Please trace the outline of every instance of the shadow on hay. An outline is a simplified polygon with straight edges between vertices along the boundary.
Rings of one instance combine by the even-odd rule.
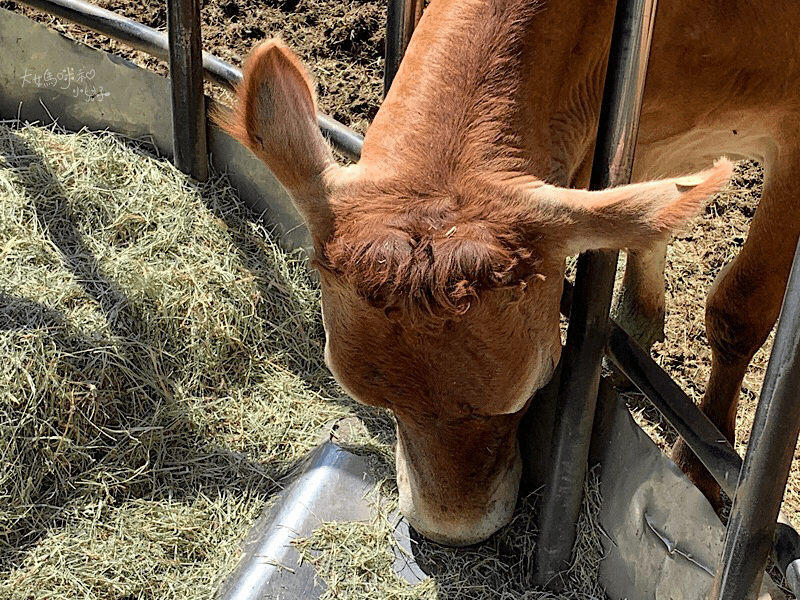
[[[27,190],[38,224],[61,255],[62,263],[86,294],[98,304],[108,324],[109,334],[77,332],[68,326],[66,314],[37,302],[2,291],[0,295],[0,330],[44,337],[43,347],[51,351],[60,380],[69,382],[70,390],[39,388],[24,406],[13,407],[18,416],[0,426],[3,437],[8,439],[6,469],[14,488],[5,490],[11,514],[0,533],[0,569],[11,569],[22,557],[22,552],[50,529],[68,521],[75,510],[102,497],[109,505],[131,499],[190,501],[202,494],[209,497],[231,491],[267,499],[281,489],[280,478],[294,467],[253,461],[245,454],[216,445],[197,431],[197,423],[175,399],[169,372],[182,366],[171,363],[169,352],[155,353],[148,344],[157,327],[147,313],[130,302],[124,291],[103,270],[85,242],[58,176],[51,170],[43,156],[22,137],[11,134],[11,148],[0,148],[10,167],[33,174],[48,191],[46,195],[33,188]],[[229,222],[244,265],[260,264],[256,255],[262,251],[237,232],[238,223]],[[291,367],[321,392],[330,386],[329,375],[314,374],[300,356]],[[204,194],[206,201],[219,217],[231,220],[227,211],[222,211]],[[365,423],[374,424],[377,417],[363,408]],[[375,426],[375,434],[386,438],[385,428]],[[172,339],[169,344],[179,347],[186,340]],[[353,409],[352,401],[342,397],[339,401]]]
[[[98,390],[98,384],[116,365],[99,366],[94,358],[112,342],[106,339],[75,335],[65,330],[65,314],[35,302],[3,293],[0,297],[0,330],[23,332],[47,329],[48,343],[61,358],[55,368],[86,380],[90,391],[81,397],[80,390],[68,397],[55,395],[20,406],[20,421],[31,424],[32,430],[14,426],[6,457],[11,459],[5,469],[17,472],[12,485],[26,488],[4,491],[11,510],[18,509],[18,515],[7,519],[0,537],[0,570],[13,568],[25,549],[39,540],[49,529],[67,523],[77,507],[94,503],[99,497],[112,504],[130,498],[183,500],[188,501],[200,494],[212,495],[227,490],[236,490],[267,497],[280,489],[273,470],[238,453],[212,446],[201,438],[193,437],[193,423],[181,408],[174,405],[168,395],[154,390],[137,400],[136,406],[126,406]],[[136,361],[132,364],[147,376],[156,377],[153,367]]]
[[[317,305],[313,331],[304,332],[308,337],[317,342],[307,346],[303,352],[290,353],[287,357],[293,371],[303,379],[313,391],[327,397],[341,405],[358,418],[371,435],[381,443],[393,447],[396,441],[394,424],[392,418],[387,411],[359,403],[351,398],[340,388],[327,368],[319,369],[317,365],[324,364],[324,351],[325,335],[319,306]],[[276,294],[287,302],[290,302],[291,290],[284,286],[276,285],[267,274],[260,272],[255,265],[265,264],[263,247],[242,231],[241,223],[234,217],[230,207],[220,204],[219,199],[209,194],[204,186],[191,180],[190,184],[204,201],[206,208],[226,225],[238,252],[239,260],[261,281],[261,291],[265,294]],[[294,250],[294,257],[308,264],[307,279],[318,287],[316,273],[311,267],[308,255],[303,250]],[[269,215],[258,215],[240,202],[237,208],[241,208],[252,221],[261,223],[268,222]],[[348,450],[358,452],[358,446],[348,444]]]

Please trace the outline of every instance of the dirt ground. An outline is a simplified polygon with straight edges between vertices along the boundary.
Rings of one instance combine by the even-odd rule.
[[[377,111],[381,97],[385,1],[344,0],[203,0],[203,48],[239,67],[255,43],[272,36],[280,36],[302,57],[316,78],[320,109],[362,133]],[[669,255],[667,342],[653,349],[657,359],[696,401],[701,397],[710,368],[710,357],[703,324],[703,309],[707,290],[720,268],[732,258],[742,244],[760,192],[761,172],[757,165],[742,164],[730,191],[720,194],[701,216],[694,220],[674,242]],[[745,379],[739,416],[737,448],[743,455],[769,352],[769,342],[758,354]],[[151,0],[100,0],[97,4],[159,29],[166,29],[166,2]],[[79,28],[57,24],[52,18],[39,16],[41,20],[91,45],[107,48],[136,62],[161,72],[167,71],[163,63]],[[800,469],[796,454],[784,507],[797,526],[800,506]],[[644,403],[632,395],[629,402],[654,423],[646,426],[662,444],[669,444],[671,434]],[[0,0],[0,7],[15,8],[14,2]],[[35,12],[17,8],[30,14]]]

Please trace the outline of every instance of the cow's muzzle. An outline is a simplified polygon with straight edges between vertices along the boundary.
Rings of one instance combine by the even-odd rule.
[[[473,545],[484,541],[510,521],[516,504],[522,467],[520,452],[513,431],[502,456],[498,455],[500,448],[486,448],[485,444],[477,444],[470,453],[461,439],[461,446],[432,448],[425,452],[410,440],[399,423],[396,459],[397,477],[400,498],[399,507],[411,526],[421,535],[443,545],[459,547]]]

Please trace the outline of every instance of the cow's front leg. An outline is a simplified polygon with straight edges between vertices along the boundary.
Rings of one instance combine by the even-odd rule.
[[[737,407],[741,383],[752,357],[766,340],[779,314],[800,230],[800,208],[791,189],[792,173],[796,174],[796,169],[785,169],[786,176],[781,176],[781,170],[767,168],[763,196],[752,222],[746,243],[735,259],[720,271],[710,291],[706,306],[706,331],[712,352],[712,371],[700,408],[719,429],[729,442],[734,443]],[[718,510],[721,506],[719,486],[683,441],[679,440],[673,449],[673,459]]]
[[[724,267],[715,280],[706,305],[706,332],[712,351],[712,371],[699,409],[712,421],[731,444],[735,442],[736,416],[741,384],[751,359],[767,338],[778,316],[788,273],[788,266],[771,265],[767,272],[755,273],[760,268],[752,265],[743,251],[736,259]],[[673,447],[672,456],[680,468],[708,499],[718,512],[722,507],[720,487],[681,437]]]
[[[656,341],[664,341],[665,299],[665,288],[664,271],[667,243],[666,239],[656,243],[646,250],[628,251],[622,287],[616,297],[612,312],[612,318],[648,352]],[[629,388],[630,384],[625,376],[610,364],[611,374],[611,383],[618,388]]]
[[[646,250],[628,251],[623,284],[614,307],[613,316],[622,327],[637,340],[642,347],[649,350],[655,341],[664,341],[665,297],[665,285],[664,274],[667,239]]]

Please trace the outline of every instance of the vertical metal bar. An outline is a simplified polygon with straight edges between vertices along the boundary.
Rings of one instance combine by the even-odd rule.
[[[713,600],[744,600],[757,598],[766,561],[771,548],[776,527],[776,521],[800,428],[800,338],[800,247],[797,248],[773,347],[739,480],[727,531],[721,566],[715,578],[711,596]]]
[[[384,83],[384,96],[387,94],[393,80],[417,22],[422,14],[423,0],[388,0],[385,48]]]
[[[610,357],[632,382],[639,388],[685,440],[725,491],[732,498],[736,498],[743,461],[721,433],[680,388],[652,359],[649,354],[640,347],[612,320],[611,329],[607,350]],[[797,595],[800,590],[800,536],[785,516],[779,513],[775,532],[771,542],[774,557],[791,590]],[[773,485],[767,488],[778,494],[777,503],[782,495],[782,489]],[[771,459],[763,461],[771,468],[777,468],[779,464]],[[740,500],[741,507],[746,507],[749,500]],[[744,550],[742,556],[749,556],[750,550]],[[794,448],[794,443],[785,446],[789,449]],[[767,486],[774,479],[767,477]]]
[[[576,534],[576,526],[581,500],[599,381],[601,359],[608,332],[608,319],[617,260],[617,252],[590,252],[579,257],[576,281],[559,393],[562,403],[555,425],[551,453],[551,468],[544,490],[535,562],[538,583],[556,589],[562,584],[555,576],[568,567]],[[629,182],[630,178],[657,0],[618,0],[593,165],[590,189],[600,189]]]
[[[169,67],[172,92],[172,109],[174,162],[177,168],[199,181],[205,181],[208,177],[205,98],[203,92],[203,76],[200,27],[200,11],[199,0],[168,0]]]

